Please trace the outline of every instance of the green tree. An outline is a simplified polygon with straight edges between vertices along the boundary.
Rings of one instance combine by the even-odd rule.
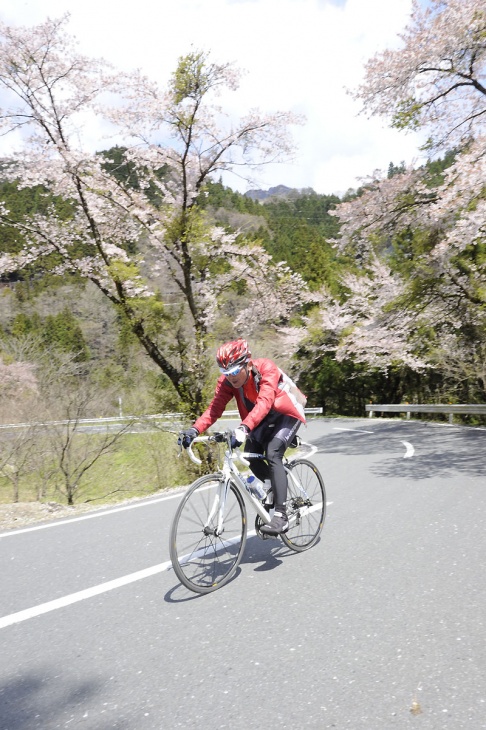
[[[73,353],[75,362],[84,362],[90,359],[90,353],[81,328],[77,320],[69,309],[65,308],[56,315],[48,315],[45,320],[42,333],[42,338],[47,347],[54,346],[64,353]]]
[[[209,181],[224,171],[251,169],[266,162],[287,159],[293,150],[287,128],[297,120],[293,115],[280,112],[264,115],[250,113],[245,119],[225,125],[219,109],[211,104],[212,95],[222,87],[237,88],[238,73],[230,64],[215,65],[206,53],[196,51],[181,57],[166,89],[160,89],[137,73],[106,76],[106,64],[80,56],[64,29],[66,18],[26,29],[2,26],[3,42],[0,48],[0,83],[6,92],[6,117],[11,132],[21,125],[33,132],[9,173],[9,180],[18,178],[23,186],[45,184],[56,201],[59,197],[71,206],[71,217],[65,218],[51,204],[47,215],[35,214],[14,222],[0,205],[0,216],[5,224],[16,226],[27,243],[20,254],[0,261],[5,274],[28,261],[56,256],[56,273],[74,273],[90,280],[115,306],[153,362],[162,370],[189,411],[199,412],[203,404],[213,346],[211,328],[226,290],[239,278],[260,307],[270,298],[261,292],[273,290],[272,306],[261,315],[280,322],[288,320],[304,281],[274,266],[264,251],[211,224],[200,202]],[[91,108],[99,93],[108,89],[123,96],[123,103],[104,111],[125,138],[136,144],[112,151],[112,155],[94,155],[82,149],[82,140],[71,140],[74,116]],[[250,320],[242,311],[234,326]],[[171,139],[171,145],[160,145],[160,139]],[[29,146],[35,137],[35,149]]]

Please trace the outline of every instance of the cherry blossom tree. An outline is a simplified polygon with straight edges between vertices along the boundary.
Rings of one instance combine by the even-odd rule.
[[[355,93],[368,114],[383,116],[400,129],[422,129],[430,135],[426,146],[431,154],[454,146],[454,161],[435,180],[431,173],[431,164],[406,169],[400,174],[388,176],[378,171],[363,182],[361,194],[337,207],[336,213],[341,223],[338,250],[354,256],[362,271],[343,279],[344,294],[341,300],[332,300],[324,292],[318,319],[325,334],[313,341],[317,348],[334,348],[337,358],[348,357],[375,367],[385,368],[401,362],[415,369],[433,366],[452,373],[452,362],[462,358],[469,373],[477,369],[476,379],[481,380],[484,369],[482,358],[486,336],[486,194],[486,7],[478,0],[433,0],[424,7],[415,0],[411,20],[401,37],[403,47],[378,54],[367,63],[364,81]]]
[[[30,394],[37,392],[37,381],[33,364],[26,362],[18,362],[4,363],[0,354],[0,393],[3,398],[8,398],[13,394],[20,396],[24,395],[26,392]]]
[[[316,360],[326,353],[332,354],[337,361],[349,360],[367,365],[372,368],[386,370],[391,363],[401,363],[416,370],[426,367],[426,361],[419,355],[421,322],[414,312],[404,312],[399,303],[406,290],[400,277],[376,257],[369,265],[367,275],[347,273],[342,276],[341,283],[346,295],[341,301],[333,297],[324,289],[313,299],[319,304],[304,318],[305,328],[288,330],[287,336],[294,337],[294,348],[297,349],[304,344],[311,360]]]
[[[21,151],[7,159],[2,175],[22,186],[42,186],[54,200],[66,200],[70,206],[69,216],[53,204],[47,215],[35,215],[14,223],[25,244],[20,251],[0,253],[0,273],[12,272],[41,259],[49,260],[57,275],[73,272],[94,284],[116,307],[154,363],[161,369],[192,413],[200,411],[208,369],[211,329],[224,293],[241,281],[249,310],[237,314],[248,329],[253,299],[272,302],[264,314],[270,320],[284,325],[297,300],[296,292],[305,288],[302,279],[275,265],[258,244],[247,244],[237,232],[229,233],[206,218],[198,205],[210,177],[228,170],[243,175],[266,163],[288,159],[294,149],[287,128],[300,120],[288,113],[262,114],[255,110],[235,123],[212,100],[224,88],[237,89],[239,74],[230,64],[214,64],[204,52],[194,51],[181,59],[165,90],[139,73],[119,74],[105,62],[84,57],[66,31],[68,16],[30,28],[0,27],[0,83],[4,105],[0,115],[2,133],[13,133],[23,142]],[[123,143],[121,154],[133,173],[131,181],[113,173],[114,158],[89,152],[82,128],[93,113],[104,120]],[[0,220],[12,224],[7,208],[0,203]]]
[[[413,0],[413,9],[410,22],[401,37],[402,47],[397,50],[380,52],[366,63],[364,80],[355,94],[369,114],[388,118],[393,126],[404,129],[424,128],[430,133],[429,146],[442,149],[460,147],[471,138],[483,133],[486,115],[485,103],[486,89],[485,67],[486,55],[486,11],[482,0],[432,0],[424,6],[417,0]]]

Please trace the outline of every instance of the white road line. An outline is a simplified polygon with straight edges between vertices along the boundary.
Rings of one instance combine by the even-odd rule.
[[[7,627],[44,614],[73,604],[146,578],[168,570],[173,566],[170,560],[165,562],[107,582],[24,610],[0,618],[0,629]],[[256,535],[255,529],[247,532],[247,539]],[[317,509],[320,505],[315,505],[313,509]],[[327,506],[333,502],[326,502]],[[313,511],[312,507],[309,512]]]
[[[170,560],[165,562],[107,582],[33,607],[0,618],[0,629],[7,627],[44,614],[93,597],[168,570],[173,566]],[[132,505],[110,511],[115,512],[142,505]],[[174,495],[151,501],[161,501],[174,498],[181,495]],[[247,532],[247,538],[257,535],[256,531],[252,530]],[[318,509],[320,505],[314,505],[308,512]],[[76,519],[85,519],[99,515],[90,515]],[[334,503],[326,501],[327,506]],[[70,522],[76,520],[68,520],[63,523]],[[37,528],[28,529],[41,529],[42,525]],[[24,532],[29,530],[17,531]]]
[[[170,560],[154,566],[113,580],[39,605],[4,617],[0,617],[0,629],[7,627],[44,614],[73,604],[146,578],[168,570],[173,566]],[[248,532],[247,537],[251,537],[256,535],[255,529]]]
[[[401,442],[406,448],[406,452],[403,457],[404,458],[412,458],[415,452],[413,445],[409,442],[405,441],[401,441]]]
[[[54,520],[51,522],[26,528],[18,529],[13,530],[0,535],[0,539],[30,532],[59,526],[112,514],[136,508],[146,507],[156,503],[178,498],[182,498],[184,492],[182,491],[175,494],[145,501],[114,508],[101,510],[77,517],[61,520]]]
[[[403,458],[412,458],[415,452],[413,446],[410,442],[404,441],[400,441],[406,448],[406,452]],[[345,431],[351,431],[356,433],[365,434],[370,434],[374,432],[370,431],[346,428],[342,428],[334,427],[334,430]]]
[[[75,603],[129,584],[167,570],[171,567],[171,560],[157,565],[87,589],[71,594],[7,616],[0,618],[0,629]]]
[[[371,434],[374,432],[372,431],[366,431],[368,430],[346,428],[334,427],[333,430],[343,431],[352,432],[363,434]]]

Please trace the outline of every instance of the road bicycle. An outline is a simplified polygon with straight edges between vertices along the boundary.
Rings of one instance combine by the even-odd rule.
[[[260,531],[262,525],[270,522],[273,511],[273,496],[270,489],[261,500],[253,494],[250,486],[236,464],[237,459],[248,467],[248,459],[265,459],[262,454],[243,452],[231,448],[231,430],[195,438],[194,442],[221,443],[226,445],[222,467],[219,472],[200,477],[188,488],[177,510],[172,524],[170,538],[170,556],[175,573],[184,586],[197,593],[210,593],[225,585],[235,574],[244,552],[247,536],[247,518],[246,503],[256,511],[255,534],[262,539],[272,539]],[[283,460],[288,480],[286,509],[289,522],[289,531],[278,536],[287,547],[296,552],[306,551],[318,542],[326,516],[326,496],[324,482],[316,466],[310,460],[296,456]],[[300,448],[309,449],[305,456],[311,456],[318,448],[300,441]],[[190,446],[186,451],[193,462],[201,464]]]

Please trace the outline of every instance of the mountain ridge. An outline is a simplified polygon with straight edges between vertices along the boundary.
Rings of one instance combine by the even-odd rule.
[[[311,187],[301,189],[293,188],[281,184],[276,186],[271,187],[267,190],[259,189],[252,189],[244,193],[244,195],[256,201],[261,202],[268,200],[270,198],[279,198],[290,199],[304,195],[316,195],[315,191]]]

